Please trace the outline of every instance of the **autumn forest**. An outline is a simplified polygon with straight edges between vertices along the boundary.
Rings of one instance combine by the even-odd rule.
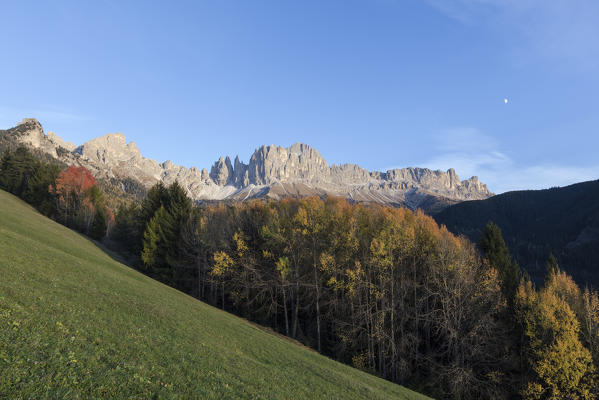
[[[368,204],[353,204],[339,198],[312,198],[234,203],[193,204],[179,184],[153,186],[141,202],[128,199],[112,200],[84,167],[70,167],[66,169],[39,160],[23,148],[5,154],[0,163],[0,187],[24,199],[48,216],[99,241],[128,260],[136,269],[181,291],[296,340],[336,360],[438,398],[469,399],[489,398],[590,399],[598,395],[596,368],[599,364],[599,295],[590,288],[580,288],[558,264],[552,254],[547,254],[547,273],[543,284],[535,283],[515,264],[497,226],[490,221],[478,244],[454,235],[423,212]]]

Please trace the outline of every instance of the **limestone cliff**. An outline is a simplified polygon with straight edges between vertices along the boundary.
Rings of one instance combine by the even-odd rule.
[[[109,134],[89,141],[78,147],[63,140],[51,132],[45,134],[39,122],[33,119],[25,119],[16,127],[4,132],[14,135],[19,142],[41,150],[66,163],[86,166],[99,178],[132,178],[149,187],[159,181],[169,184],[177,180],[194,200],[241,200],[264,196],[277,199],[288,196],[331,195],[345,197],[358,202],[373,202],[397,205],[436,211],[448,205],[465,200],[485,199],[493,195],[476,176],[462,181],[453,169],[446,171],[434,171],[423,168],[411,168],[395,169],[384,172],[370,171],[353,164],[329,165],[318,151],[306,144],[296,143],[289,147],[273,146],[262,146],[255,150],[246,165],[237,156],[232,164],[230,157],[220,157],[209,170],[183,167],[168,161],[162,163],[143,157],[134,142],[127,143],[124,135],[119,133]]]

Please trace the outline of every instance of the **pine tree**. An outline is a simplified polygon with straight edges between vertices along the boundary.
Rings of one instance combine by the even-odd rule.
[[[178,270],[183,268],[181,252],[182,240],[181,233],[184,225],[190,217],[192,209],[192,204],[185,191],[176,181],[167,188],[160,182],[150,189],[139,211],[138,224],[145,228],[141,245],[142,251],[141,257],[145,266],[151,268],[156,274],[160,275],[160,279],[178,288],[183,279],[183,272]]]
[[[0,188],[1,188],[21,198],[26,189],[28,179],[35,173],[36,161],[28,149],[23,146],[19,146],[13,153],[6,152],[1,161],[0,162]]]
[[[35,207],[46,216],[53,216],[56,212],[56,200],[52,189],[58,176],[60,171],[58,166],[38,162],[35,171],[28,181],[23,196],[24,200]]]
[[[89,233],[89,236],[97,240],[101,240],[106,234],[107,227],[106,218],[107,218],[106,211],[104,207],[98,207],[96,209]]]
[[[484,256],[492,267],[497,269],[502,286],[502,291],[508,300],[511,302],[516,292],[520,278],[520,269],[517,263],[513,261],[510,255],[509,250],[502,236],[501,229],[494,223],[490,221],[486,226],[479,242],[479,247]]]
[[[121,204],[117,211],[115,219],[115,225],[111,233],[111,240],[119,244],[122,249],[131,255],[140,256],[142,249],[143,236],[145,225],[141,225],[140,211],[140,207],[134,203],[127,205]]]
[[[560,271],[560,270],[556,257],[552,254],[554,253],[550,253],[546,264],[546,275],[545,279],[547,280],[549,279]]]
[[[150,274],[156,277],[164,282],[171,283],[171,276],[167,259],[170,247],[173,246],[174,229],[172,217],[166,210],[164,206],[161,206],[147,225],[144,233],[143,246],[141,257],[144,264]]]
[[[141,208],[139,214],[140,225],[144,227],[150,222],[154,215],[161,206],[167,207],[169,200],[169,195],[167,189],[162,182],[159,182],[150,189],[147,194],[146,197],[142,203]]]
[[[185,276],[185,269],[181,261],[182,257],[182,242],[181,238],[183,227],[186,222],[190,217],[192,208],[192,204],[185,191],[177,181],[176,181],[168,187],[168,198],[167,211],[171,218],[171,232],[169,237],[165,239],[169,242],[165,260],[170,270],[170,280],[176,287],[181,288],[184,284]]]
[[[192,204],[185,191],[177,181],[169,186],[167,191],[168,195],[168,201],[165,205],[166,208],[178,225],[181,225],[189,216],[191,212]]]

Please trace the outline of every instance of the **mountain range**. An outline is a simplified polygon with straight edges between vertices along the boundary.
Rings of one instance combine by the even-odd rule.
[[[329,196],[343,197],[356,202],[372,202],[423,210],[434,213],[448,206],[466,200],[482,200],[494,195],[476,176],[461,181],[454,169],[445,171],[416,168],[391,169],[385,172],[369,171],[355,164],[329,165],[317,150],[305,144],[297,143],[287,147],[264,145],[256,149],[246,165],[236,156],[233,162],[229,157],[220,157],[209,169],[188,168],[166,161],[161,163],[143,156],[134,142],[127,143],[124,134],[112,133],[91,140],[79,146],[65,141],[52,132],[45,133],[41,124],[35,119],[27,118],[11,129],[0,131],[0,135],[12,137],[18,142],[47,154],[68,165],[79,165],[88,168],[97,179],[133,179],[148,188],[158,182],[171,183],[178,180],[194,201],[229,200],[237,201],[253,198],[266,198],[279,199],[284,197]]]

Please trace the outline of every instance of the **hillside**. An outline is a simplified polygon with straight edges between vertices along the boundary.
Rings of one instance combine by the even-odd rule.
[[[0,398],[355,398],[382,398],[418,399],[426,397],[326,358],[163,285],[117,262],[84,237],[42,216],[14,196],[0,190],[0,366]]]
[[[545,263],[550,252],[556,256],[561,266],[581,284],[592,283],[595,287],[599,286],[599,215],[599,180],[580,183],[560,188],[509,192],[484,200],[464,202],[447,208],[435,216],[438,223],[445,224],[449,230],[457,234],[464,234],[474,241],[478,241],[483,228],[488,221],[493,221],[502,229],[503,235],[513,255],[535,280],[543,279],[545,271]]]

